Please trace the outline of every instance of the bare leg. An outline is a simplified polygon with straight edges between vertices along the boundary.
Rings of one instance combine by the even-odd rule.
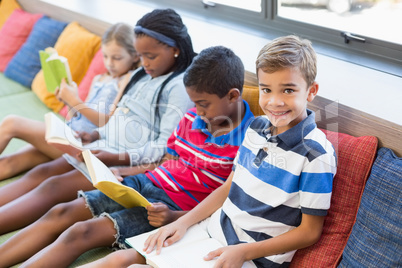
[[[120,267],[125,268],[132,264],[145,264],[145,258],[134,249],[127,249],[125,250],[120,250],[112,253],[103,258],[99,259],[96,261],[80,266],[80,268],[107,268],[111,267],[118,268]],[[152,267],[150,266],[143,266],[146,267]]]
[[[43,215],[56,204],[73,200],[77,197],[77,190],[90,190],[94,189],[92,183],[83,175],[77,170],[73,170],[64,174],[50,178],[35,189],[15,200],[1,207],[0,208],[0,234],[2,234],[22,228],[35,221]]]
[[[42,164],[29,171],[29,172],[19,179],[0,188],[0,211],[2,208],[2,206],[22,196],[30,191],[39,185],[44,181],[52,176],[63,174],[74,169],[63,157],[57,159],[47,163]],[[0,231],[1,234],[1,228]]]
[[[42,154],[41,159],[45,161],[46,157],[50,159],[54,159],[61,156],[62,152],[47,143],[45,139],[45,125],[43,122],[37,121],[14,115],[8,115],[0,124],[0,153],[2,153],[12,138],[17,138],[25,141],[31,144],[36,149],[35,156]],[[21,151],[11,155],[12,159],[8,159],[7,155],[0,158],[0,180],[10,177],[32,168],[35,163],[31,157],[32,151]]]
[[[76,222],[91,219],[92,215],[87,206],[83,197],[67,203],[60,204],[54,207],[39,220],[22,230],[12,237],[5,243],[0,246],[0,267],[9,267],[19,263],[27,259],[54,241],[64,231]]]
[[[0,175],[0,180],[2,180],[13,177],[34,167],[40,164],[48,162],[52,160],[52,158],[50,158],[41,152],[31,145],[27,145],[17,152],[11,154],[0,158],[0,164],[1,168]],[[29,159],[31,161],[26,161]]]
[[[100,217],[94,219],[78,222],[62,233],[56,241],[35,255],[20,267],[67,267],[83,253],[91,249],[104,246],[111,246],[115,241],[116,231],[114,227],[114,223],[107,217]]]

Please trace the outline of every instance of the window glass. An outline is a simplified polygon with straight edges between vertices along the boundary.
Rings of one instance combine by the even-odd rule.
[[[320,26],[354,34],[381,40],[397,44],[402,44],[402,36],[400,28],[402,24],[402,0],[279,0],[278,11],[278,16],[284,18],[306,23]]]
[[[243,9],[256,12],[261,12],[261,0],[246,0],[248,1],[242,0],[217,0],[209,1],[205,0],[204,3],[215,3],[224,5]]]

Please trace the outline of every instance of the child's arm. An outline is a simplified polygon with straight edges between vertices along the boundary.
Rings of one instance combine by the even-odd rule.
[[[241,243],[241,244],[223,247],[209,253],[204,259],[207,260],[211,260],[214,258],[219,257],[216,264],[219,267],[223,266],[234,267],[239,267],[246,261],[247,261],[262,257],[279,254],[310,246],[318,241],[321,235],[324,220],[324,216],[315,216],[306,214],[302,214],[302,220],[300,225],[294,229],[276,237],[262,241],[253,243]]]
[[[118,170],[120,176],[125,177],[125,176],[136,175],[142,173],[143,173],[147,170],[152,170],[154,169],[168,160],[176,160],[179,158],[168,153],[166,153],[159,162],[146,164],[143,164],[135,166],[126,166],[116,167],[114,168]]]
[[[78,93],[77,87],[75,83],[73,85],[69,85],[65,82],[64,78],[61,83],[60,87],[55,93],[58,99],[62,100],[66,104],[82,114],[96,126],[100,127],[106,124],[109,119],[109,114],[102,113],[95,110],[87,106],[85,102],[80,99],[77,93]]]
[[[225,183],[214,191],[193,209],[183,216],[179,218],[174,222],[165,226],[160,228],[156,234],[150,236],[147,240],[144,245],[144,250],[149,253],[153,251],[153,250],[156,245],[156,251],[158,255],[161,250],[162,246],[165,247],[172,244],[177,241],[181,239],[189,227],[205,219],[222,206],[229,193],[231,183],[233,176],[233,172],[232,172]]]

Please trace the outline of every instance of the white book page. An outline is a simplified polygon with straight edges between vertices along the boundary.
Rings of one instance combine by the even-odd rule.
[[[46,132],[45,135],[46,140],[57,138],[60,140],[58,141],[65,140],[69,143],[65,142],[62,144],[71,144],[76,147],[79,148],[83,148],[82,143],[80,139],[76,138],[75,134],[77,133],[73,130],[60,119],[54,114],[54,113],[50,112],[46,114],[45,115]]]
[[[166,268],[170,267],[174,268],[181,267],[194,267],[199,268],[206,267],[213,267],[214,260],[208,262],[203,260],[203,257],[211,251],[223,246],[216,240],[212,238],[210,238],[206,231],[197,224],[189,228],[187,232],[183,238],[170,246],[162,248],[160,255],[156,255],[155,251],[148,254],[143,251],[143,246],[145,241],[149,236],[151,234],[157,231],[156,230],[133,237],[126,239],[127,242],[140,253],[146,257],[148,262],[154,266]]]
[[[121,184],[117,179],[111,170],[102,162],[95,156],[94,156],[90,150],[86,150],[82,152],[83,157],[88,169],[93,184],[95,184],[99,181],[109,181]]]

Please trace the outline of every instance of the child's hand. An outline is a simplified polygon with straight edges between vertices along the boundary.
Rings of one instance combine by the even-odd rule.
[[[226,246],[210,252],[204,257],[204,260],[208,261],[217,258],[217,260],[214,266],[214,268],[226,267],[241,267],[245,261],[244,250],[243,250],[237,245],[234,245],[230,246]]]
[[[155,227],[159,227],[167,224],[170,223],[176,219],[173,214],[173,211],[170,210],[166,204],[159,202],[155,203],[154,203],[150,206],[146,207],[148,214],[148,218],[150,225],[154,226]]]
[[[118,181],[122,182],[123,180],[123,178],[120,173],[119,169],[115,167],[111,167],[110,169],[117,179]]]
[[[156,254],[160,254],[162,247],[166,247],[181,239],[187,231],[187,227],[184,226],[176,221],[172,223],[162,227],[154,234],[149,236],[147,240],[145,241],[143,250],[148,253],[151,253],[156,246]]]
[[[83,144],[87,144],[97,140],[99,139],[99,133],[96,131],[91,132],[93,133],[84,132],[80,132],[79,131],[78,136],[81,140]]]
[[[78,95],[78,91],[76,83],[72,81],[71,85],[67,84],[64,78],[63,78],[59,88],[56,89],[55,94],[57,98],[67,104],[71,107],[73,107],[81,103],[82,103]]]

